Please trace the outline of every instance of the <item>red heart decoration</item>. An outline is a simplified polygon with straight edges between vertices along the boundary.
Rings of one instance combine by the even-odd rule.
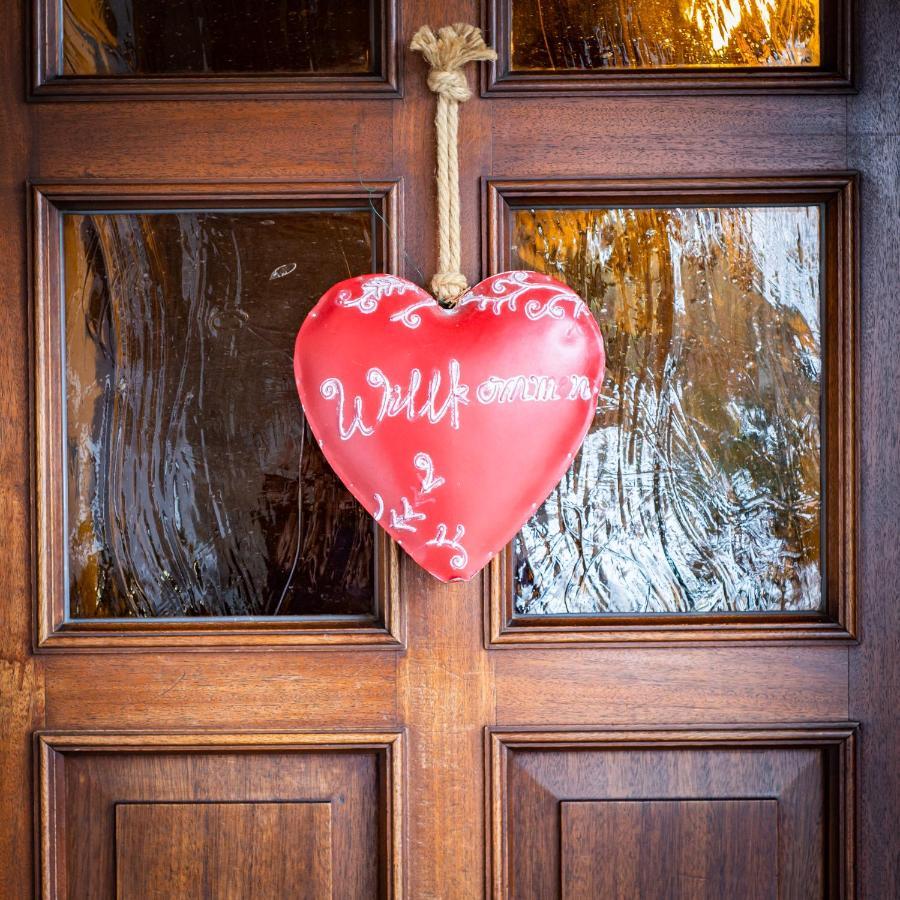
[[[488,563],[508,542],[564,476],[593,419],[604,370],[604,350],[599,328],[581,298],[566,286],[538,272],[516,271],[492,276],[468,291],[453,309],[446,309],[417,285],[393,275],[369,275],[343,280],[325,293],[303,323],[295,343],[294,368],[297,387],[308,422],[332,468],[361,504],[421,566],[443,581],[466,580]]]

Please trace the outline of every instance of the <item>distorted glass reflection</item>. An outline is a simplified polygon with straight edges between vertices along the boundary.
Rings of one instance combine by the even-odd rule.
[[[372,217],[367,211],[205,211],[70,213],[63,218],[68,575],[70,614],[76,618],[372,613],[374,600],[373,523],[332,473],[304,423],[292,376],[293,341],[305,314],[333,281],[373,269]]]
[[[820,0],[586,0],[511,0],[511,67],[514,71],[622,69],[641,68],[699,67],[815,66],[820,63],[819,11]]]
[[[515,609],[520,614],[794,611],[820,608],[820,208],[796,207],[516,210],[512,235],[512,266],[547,272],[570,285],[586,299],[601,325],[607,349],[607,373],[595,422],[569,473],[515,540]]]
[[[64,76],[98,76],[283,73],[303,75],[326,74],[366,74],[375,71],[378,43],[374,38],[380,18],[376,3],[366,0],[292,0],[165,0],[63,0],[62,55]]]

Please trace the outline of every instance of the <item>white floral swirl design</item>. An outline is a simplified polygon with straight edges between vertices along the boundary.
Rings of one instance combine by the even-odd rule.
[[[394,313],[388,319],[393,322],[399,322],[411,329],[416,329],[421,324],[422,318],[416,311],[420,309],[438,306],[437,301],[431,297],[425,297]]]
[[[507,310],[513,312],[518,312],[518,301],[525,295],[530,295],[525,301],[523,310],[528,320],[535,321],[545,317],[560,319],[565,315],[564,303],[572,303],[572,313],[574,318],[589,314],[587,306],[579,296],[569,289],[553,283],[535,283],[530,280],[531,273],[524,271],[517,271],[498,277],[492,282],[489,295],[472,292],[464,296],[459,303],[459,307],[475,303],[480,310],[491,309],[496,316]]]
[[[374,313],[378,308],[380,302],[383,298],[397,294],[403,294],[415,289],[415,286],[403,279],[392,275],[385,275],[380,277],[370,278],[361,284],[361,293],[356,297],[350,289],[344,289],[339,292],[336,300],[337,304],[346,308],[355,308],[366,314]]]

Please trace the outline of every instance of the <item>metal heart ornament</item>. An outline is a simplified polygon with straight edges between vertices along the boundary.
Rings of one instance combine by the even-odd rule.
[[[599,328],[583,300],[566,286],[538,272],[518,271],[494,275],[472,288],[449,310],[415,284],[392,275],[368,275],[344,280],[327,291],[306,318],[295,340],[294,369],[299,396],[309,424],[332,468],[360,503],[418,564],[442,581],[468,580],[501,551],[561,480],[586,434],[595,413],[604,370],[604,348]]]

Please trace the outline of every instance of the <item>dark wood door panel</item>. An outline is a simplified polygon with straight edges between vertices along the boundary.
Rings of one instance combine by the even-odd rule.
[[[743,900],[774,900],[778,895],[777,877],[778,801],[774,799],[694,799],[688,800],[598,801],[562,801],[560,815],[561,861],[561,897],[565,900],[589,900],[593,898],[659,900],[717,900],[724,897],[739,897]]]
[[[33,108],[33,152],[30,157],[30,173],[33,178],[71,179],[87,177],[165,180],[308,178],[370,180],[384,178],[392,169],[391,106],[383,102],[342,101],[338,107],[327,101],[310,101],[302,104],[261,99],[257,101],[215,101],[192,104],[165,101],[44,104]]]
[[[502,724],[621,724],[802,721],[841,721],[848,717],[847,650],[841,647],[816,650],[801,648],[727,648],[683,649],[674,647],[648,650],[499,651],[494,658],[497,723]]]
[[[215,651],[192,647],[34,653],[34,608],[41,553],[34,538],[27,179],[208,184],[305,181],[363,183],[403,178],[407,197],[395,230],[399,271],[424,284],[434,261],[434,97],[426,87],[421,59],[405,50],[422,22],[477,21],[487,5],[464,0],[451,8],[431,0],[402,0],[397,82],[405,97],[333,101],[182,96],[178,99],[72,97],[30,103],[26,0],[10,0],[0,11],[0,496],[7,514],[0,557],[5,571],[0,635],[0,791],[6,804],[0,829],[0,896],[65,896],[69,868],[94,878],[94,868],[115,897],[115,806],[185,805],[193,837],[214,822],[217,831],[242,834],[257,816],[265,828],[291,827],[319,849],[327,844],[320,808],[348,788],[365,788],[356,807],[378,822],[377,841],[339,853],[341,803],[330,802],[332,891],[456,899],[514,894],[503,884],[502,841],[508,837],[515,863],[550,863],[546,872],[518,871],[515,887],[560,897],[562,870],[569,889],[604,893],[606,878],[632,862],[597,868],[598,856],[628,855],[627,833],[644,814],[681,842],[659,842],[656,874],[673,873],[681,847],[707,847],[717,869],[690,869],[715,887],[746,868],[748,847],[703,844],[715,836],[752,835],[762,854],[773,840],[770,809],[775,804],[778,853],[755,862],[758,881],[798,886],[782,896],[894,896],[896,796],[887,777],[896,752],[893,651],[897,496],[896,138],[898,69],[892,37],[898,31],[895,0],[857,0],[861,95],[476,96],[461,110],[462,266],[473,284],[490,268],[481,228],[480,180],[862,171],[859,645],[805,646],[802,642],[648,649],[487,649],[482,584],[440,586],[402,557],[398,564],[409,642],[397,650]],[[409,729],[408,811],[398,789],[405,783],[382,734],[366,738],[367,746],[338,746],[345,730]],[[797,723],[863,719],[859,811],[854,809],[851,729],[796,728]],[[320,728],[318,748],[237,736],[243,730]],[[139,837],[181,829],[158,808],[124,823]],[[486,760],[484,726],[550,733],[511,740]],[[597,735],[597,728],[709,727],[697,741],[683,731]],[[36,729],[57,728],[79,733],[52,739],[36,764],[30,739]],[[300,758],[319,757],[317,776],[335,794],[306,790]],[[598,815],[624,845],[594,849]],[[530,828],[546,856],[516,856]],[[89,785],[105,813],[79,819]],[[159,741],[163,728],[208,732]],[[228,845],[202,848],[230,867]],[[188,839],[172,865],[192,866]],[[102,835],[98,854],[70,855]],[[854,812],[859,826],[858,869],[853,858]],[[496,790],[518,765],[514,790]],[[120,800],[102,794],[104,785],[119,785]],[[561,843],[563,812],[574,841]]]
[[[40,891],[43,898],[172,897],[284,897],[305,890],[310,897],[358,898],[399,896],[403,873],[401,832],[403,795],[402,734],[395,732],[271,734],[147,734],[45,733],[38,736],[36,765],[41,799],[38,832],[41,861]]]
[[[492,889],[494,898],[599,897],[734,897],[835,898],[853,895],[854,724],[829,727],[628,731],[491,731]]]
[[[115,655],[61,654],[47,659],[45,706],[47,728],[217,728],[222,729],[324,727],[367,727],[392,725],[398,721],[396,652],[366,652],[358,653],[241,653],[131,654],[124,658]]]
[[[319,900],[333,895],[332,803],[323,801],[306,802],[196,803],[116,803],[115,812],[116,897],[120,900],[166,900],[174,895],[185,900],[238,897],[272,900],[288,896],[304,900]]]
[[[745,174],[838,169],[846,167],[845,136],[846,100],[832,97],[760,97],[732,98],[724,102],[687,98],[665,98],[568,100],[553,98],[493,103],[493,176],[525,178],[698,175],[717,173]]]

